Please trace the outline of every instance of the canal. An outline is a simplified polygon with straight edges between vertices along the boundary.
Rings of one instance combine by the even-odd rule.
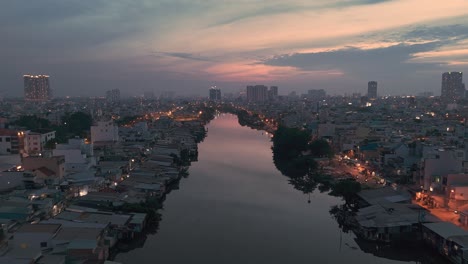
[[[260,131],[240,126],[236,116],[225,114],[214,119],[208,126],[208,135],[199,146],[198,161],[191,164],[189,177],[181,180],[180,189],[170,193],[165,200],[160,224],[156,234],[149,234],[142,247],[117,255],[115,261],[126,263],[226,263],[378,263],[445,263],[435,254],[419,247],[398,249],[364,243],[356,239],[355,234],[342,232],[337,223],[329,212],[331,207],[343,203],[339,198],[330,196],[317,190],[311,195],[311,202],[308,204],[308,195],[294,189],[275,167],[272,160],[271,143],[269,137]]]

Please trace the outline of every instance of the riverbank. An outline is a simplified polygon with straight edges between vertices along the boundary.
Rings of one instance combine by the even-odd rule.
[[[415,262],[438,257],[428,252],[414,251],[413,253],[403,249],[394,249],[390,255],[383,247],[373,252],[365,252],[352,233],[344,233],[335,220],[331,220],[330,207],[344,203],[341,199],[315,189],[309,195],[292,188],[289,179],[279,172],[272,161],[271,140],[259,131],[240,126],[236,116],[226,114],[220,116],[208,124],[208,136],[199,146],[199,159],[189,167],[190,177],[181,179],[180,188],[166,196],[157,233],[147,235],[144,246],[118,255],[114,260],[123,263],[213,263],[269,263],[273,264],[286,263],[332,263],[349,262],[394,264],[404,259]]]

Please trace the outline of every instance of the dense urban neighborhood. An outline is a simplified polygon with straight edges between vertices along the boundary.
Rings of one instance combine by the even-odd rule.
[[[272,137],[272,158],[279,171],[288,178],[293,187],[310,196],[316,189],[343,198],[345,204],[331,213],[339,224],[354,231],[358,237],[377,243],[422,243],[454,263],[468,263],[468,117],[468,103],[459,86],[451,90],[452,83],[442,88],[442,97],[429,94],[397,96],[377,96],[377,81],[369,82],[367,95],[328,96],[324,90],[311,90],[302,95],[279,95],[277,86],[254,85],[239,94],[221,95],[221,88],[211,87],[208,98],[188,98],[163,95],[156,97],[151,92],[141,97],[121,98],[119,89],[108,91],[104,97],[51,98],[47,76],[25,76],[25,99],[5,98],[0,101],[0,225],[0,263],[110,263],[118,252],[131,250],[139,239],[157,228],[160,210],[168,193],[179,188],[179,181],[190,174],[190,163],[198,161],[198,145],[207,135],[206,125],[220,114],[228,113],[236,115],[241,125],[262,131]]]

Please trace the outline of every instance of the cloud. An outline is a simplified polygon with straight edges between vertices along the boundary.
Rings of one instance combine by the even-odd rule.
[[[171,57],[183,59],[199,61],[214,61],[211,59],[207,58],[197,55],[189,53],[179,52],[155,52],[156,55],[168,56]]]
[[[149,84],[175,84],[220,82],[235,83],[242,86],[249,81],[281,82],[304,90],[311,84],[334,78],[334,87],[352,86],[351,80],[365,78],[370,72],[393,81],[398,74],[433,72],[452,67],[463,67],[467,61],[468,3],[464,0],[446,1],[443,5],[422,0],[267,0],[104,0],[38,1],[16,0],[2,2],[0,10],[0,35],[4,36],[0,53],[0,68],[4,77],[0,79],[0,89],[19,94],[22,85],[20,76],[25,72],[47,73],[54,77],[54,84],[63,86],[60,90],[84,91],[80,83],[86,83],[90,90],[100,94],[106,89],[127,84],[132,87],[145,87]],[[68,83],[65,79],[78,76],[81,80]],[[415,87],[418,80],[410,80]]]
[[[406,67],[412,67],[412,65],[405,66],[413,53],[429,51],[440,45],[440,43],[429,43],[425,44],[407,45],[402,44],[389,47],[372,49],[362,49],[350,47],[334,51],[329,51],[313,53],[298,53],[290,55],[286,54],[273,57],[264,61],[258,62],[263,64],[275,66],[286,66],[295,67],[304,70],[329,70],[338,69],[347,74],[377,74],[392,71],[392,73],[404,71]]]
[[[308,1],[291,1],[287,2],[281,1],[271,1],[267,4],[264,2],[251,2],[245,10],[227,18],[217,21],[209,26],[220,26],[228,24],[232,24],[244,20],[253,19],[255,18],[283,14],[301,12],[307,10],[311,10],[315,11],[320,10],[338,8],[347,8],[355,6],[379,4],[385,2],[392,1],[394,0],[350,0],[346,1],[316,1],[312,2]]]

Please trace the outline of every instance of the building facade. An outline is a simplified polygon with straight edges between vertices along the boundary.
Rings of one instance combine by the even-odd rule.
[[[114,90],[110,90],[106,91],[106,101],[109,103],[116,103],[120,102],[120,90],[118,89],[112,89]]]
[[[263,102],[267,100],[268,98],[268,87],[264,85],[256,85],[254,86],[247,86],[247,100],[250,102]]]
[[[40,174],[41,170],[46,171],[50,171],[50,174],[44,175],[40,175],[43,179],[45,175],[45,177],[51,178],[55,178],[61,180],[65,175],[65,156],[40,157],[42,156],[31,156],[23,158],[22,163],[24,170],[33,172],[37,175],[38,173]],[[37,174],[35,170],[40,170]],[[45,167],[47,170],[40,169]]]
[[[306,95],[308,99],[322,99],[326,97],[326,93],[325,90],[321,89],[312,89],[307,91],[307,95]]]
[[[270,88],[268,92],[269,99],[272,100],[276,99],[278,96],[278,86],[270,86]]]
[[[55,131],[45,130],[35,130],[31,131],[27,131],[25,134],[24,143],[24,149],[26,153],[30,154],[34,154],[42,152],[45,148],[46,143],[50,140],[54,139],[55,137]]]
[[[24,137],[25,133],[23,131],[19,131],[7,129],[0,129],[0,155],[20,154],[18,153],[20,153],[24,146]]]
[[[118,126],[114,124],[115,123],[111,120],[109,121],[101,121],[97,122],[97,124],[93,126],[91,126],[91,141],[92,143],[101,141],[114,142],[119,141],[118,128]]]
[[[448,101],[455,101],[463,98],[465,94],[465,87],[463,83],[463,78],[462,80],[463,73],[461,72],[446,72],[442,74],[441,94],[441,98]]]
[[[24,75],[24,96],[25,100],[30,101],[46,101],[51,99],[51,93],[49,81],[49,75]]]
[[[377,97],[377,82],[375,81],[369,81],[368,84],[368,98],[371,99],[376,99]]]

